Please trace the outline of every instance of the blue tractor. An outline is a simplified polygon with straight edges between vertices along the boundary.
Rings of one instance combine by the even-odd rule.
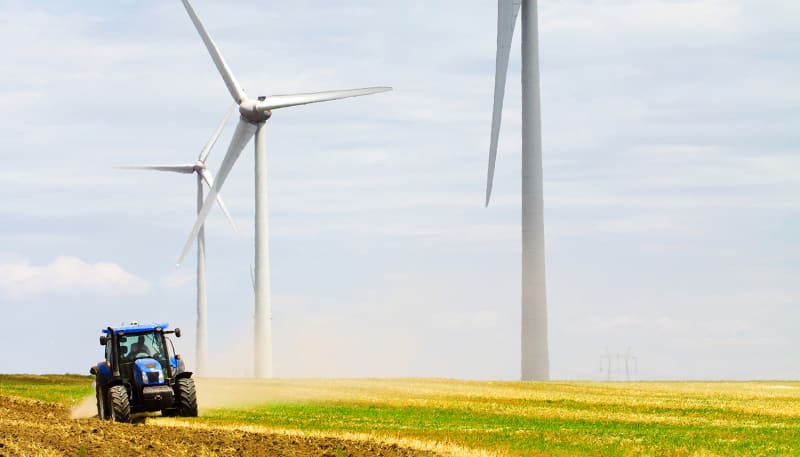
[[[172,341],[167,335],[181,336],[181,329],[167,330],[168,323],[150,324],[133,323],[116,328],[108,327],[100,338],[100,344],[105,347],[105,360],[92,367],[89,372],[97,377],[95,383],[98,417],[102,420],[112,420],[118,422],[130,422],[132,414],[159,411],[166,416],[196,417],[198,412],[195,385],[191,372],[186,370],[180,355],[176,354]]]

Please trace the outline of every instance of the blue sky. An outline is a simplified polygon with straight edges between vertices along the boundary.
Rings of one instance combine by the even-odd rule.
[[[540,4],[546,240],[552,376],[571,379],[606,379],[602,357],[628,351],[637,358],[633,377],[645,379],[720,379],[797,378],[800,310],[800,155],[800,117],[798,3],[788,1],[542,0]],[[515,36],[492,205],[483,207],[493,83],[496,1],[299,2],[194,0],[194,5],[246,91],[264,95],[379,85],[393,85],[391,93],[276,112],[268,125],[275,366],[277,376],[430,376],[515,380],[519,373],[519,33]],[[190,360],[193,356],[194,261],[173,265],[194,220],[194,180],[187,176],[113,170],[112,166],[193,161],[228,106],[230,98],[178,0],[30,2],[0,0],[0,59],[0,153],[5,160],[0,172],[0,342],[5,348],[2,372],[83,372],[102,355],[97,340],[100,328],[126,320],[168,321],[187,330],[179,345]],[[248,146],[222,192],[242,231],[236,235],[218,211],[212,212],[207,232],[211,355],[220,375],[250,375],[253,158]],[[232,132],[232,121],[208,162],[215,171]],[[611,376],[623,376],[618,362]]]

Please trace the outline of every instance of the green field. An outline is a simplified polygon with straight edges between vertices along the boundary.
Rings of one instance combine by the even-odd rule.
[[[309,433],[347,438],[362,437],[425,448],[455,455],[668,455],[673,456],[800,455],[800,382],[636,382],[624,383],[568,382],[527,383],[515,382],[476,382],[422,379],[390,380],[206,380],[197,382],[202,414],[198,419],[155,419],[147,423],[201,427],[247,427],[285,433]],[[71,404],[92,393],[89,377],[44,377],[0,376],[0,392]]]
[[[94,393],[92,385],[94,377],[75,375],[4,375],[0,374],[0,394],[25,397],[72,406],[77,403],[85,397]]]

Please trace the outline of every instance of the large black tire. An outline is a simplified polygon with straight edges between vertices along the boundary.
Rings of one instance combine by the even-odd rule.
[[[108,389],[108,395],[110,402],[110,407],[111,419],[116,422],[130,422],[131,417],[129,400],[127,391],[124,386],[118,385]]]
[[[175,388],[176,400],[176,406],[178,411],[178,415],[185,417],[198,417],[198,411],[195,384],[193,378],[182,378],[177,380]]]
[[[99,420],[105,420],[110,418],[109,398],[106,391],[103,377],[98,373],[96,376],[95,389],[96,387],[96,403]]]

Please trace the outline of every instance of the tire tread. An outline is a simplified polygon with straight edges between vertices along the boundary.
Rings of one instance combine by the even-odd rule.
[[[106,420],[110,418],[108,395],[103,377],[97,373],[95,383],[96,405],[98,418],[101,420]]]
[[[127,391],[124,386],[120,385],[109,387],[108,392],[111,409],[110,414],[112,419],[117,422],[130,422],[131,417],[129,400]]]
[[[177,380],[175,388],[177,397],[176,404],[178,410],[178,414],[183,417],[198,417],[198,412],[195,383],[193,379],[189,378],[182,378]]]

